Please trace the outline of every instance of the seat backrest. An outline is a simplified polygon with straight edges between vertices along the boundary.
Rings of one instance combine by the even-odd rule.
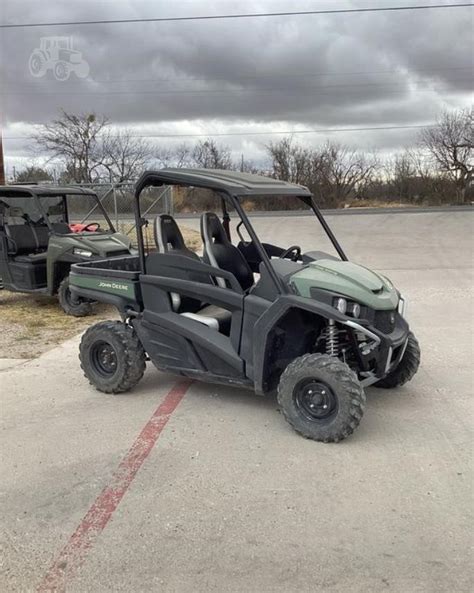
[[[176,222],[172,216],[165,214],[161,214],[156,217],[154,223],[154,236],[157,249],[162,253],[173,253],[187,256],[195,259],[199,259],[198,255],[186,247],[183,236]]]
[[[73,232],[72,231],[67,223],[61,222],[57,222],[59,223],[52,223],[52,227],[54,232],[58,234],[64,235],[65,234],[70,234]]]
[[[9,252],[14,255],[29,254],[37,250],[38,248],[38,242],[32,228],[29,224],[7,224],[5,227],[6,234],[9,239]]]
[[[201,234],[204,245],[204,260],[211,265],[232,273],[236,278],[244,291],[252,286],[254,282],[254,277],[249,265],[239,249],[230,242],[223,226],[217,215],[212,212],[207,212],[202,214],[201,219]],[[224,279],[218,277],[217,281],[220,286],[224,287],[228,286]]]
[[[156,246],[159,252],[185,256],[194,259],[201,260],[197,254],[186,247],[183,236],[176,222],[172,216],[165,214],[161,214],[156,217],[154,223],[154,237]],[[200,300],[172,293],[170,294],[173,310],[177,312],[188,311],[195,312],[203,306]],[[156,267],[160,265],[160,257],[156,258],[152,252],[147,257],[146,268],[148,274],[153,274]],[[193,276],[181,270],[175,272],[176,277],[190,280],[194,280]]]
[[[37,249],[41,251],[46,250],[48,246],[50,233],[49,227],[45,224],[46,225],[33,226],[32,230],[35,235],[37,239]]]

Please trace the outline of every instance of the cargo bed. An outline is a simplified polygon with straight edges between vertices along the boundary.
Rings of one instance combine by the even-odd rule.
[[[69,276],[71,293],[75,296],[112,304],[124,315],[131,311],[140,311],[140,292],[139,277],[140,273],[138,256],[130,255],[126,256],[92,261],[73,265]]]

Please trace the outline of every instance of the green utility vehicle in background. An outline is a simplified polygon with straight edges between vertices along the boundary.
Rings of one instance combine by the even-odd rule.
[[[0,186],[0,287],[16,292],[51,295],[57,295],[63,310],[68,314],[81,317],[91,313],[92,300],[73,297],[69,289],[69,272],[72,264],[97,259],[127,255],[131,254],[131,243],[129,238],[116,232],[97,195],[91,190],[75,187],[61,187],[33,185]]]
[[[324,442],[336,442],[350,435],[362,420],[365,404],[364,387],[371,385],[387,388],[402,386],[417,373],[421,350],[405,318],[405,300],[386,277],[349,261],[326,222],[307,188],[265,177],[229,171],[166,169],[144,173],[137,185],[135,208],[139,255],[73,265],[70,276],[71,291],[76,297],[115,304],[124,320],[99,322],[84,333],[80,347],[80,362],[86,376],[98,390],[112,394],[129,390],[141,379],[148,359],[159,369],[205,381],[245,387],[261,395],[277,392],[280,409],[290,424],[305,437]],[[202,258],[188,249],[176,221],[169,215],[159,215],[154,222],[156,250],[145,253],[142,226],[148,223],[141,217],[140,195],[147,186],[176,185],[202,190],[213,190],[220,199],[222,219],[214,212],[204,212],[201,217],[201,232],[204,248]],[[287,203],[305,205],[317,218],[324,232],[313,235],[317,244],[326,236],[336,254],[302,249],[300,245],[281,246],[261,241],[243,206],[283,197]],[[238,216],[238,246],[231,243],[230,211]]]

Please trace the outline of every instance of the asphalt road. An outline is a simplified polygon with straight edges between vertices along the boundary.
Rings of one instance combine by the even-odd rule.
[[[409,319],[422,347],[422,367],[412,383],[393,391],[369,389],[367,412],[354,436],[334,446],[307,441],[292,431],[277,411],[275,402],[240,390],[199,384],[185,385],[150,368],[134,393],[108,397],[87,386],[78,364],[76,339],[30,362],[3,361],[0,376],[2,428],[0,441],[3,551],[0,591],[137,592],[288,592],[361,593],[387,591],[402,593],[466,593],[472,591],[472,460],[473,330],[472,267],[474,218],[470,212],[337,216],[329,219],[351,259],[385,272],[409,299]],[[314,245],[311,219],[274,217],[256,220],[257,229],[281,244]]]

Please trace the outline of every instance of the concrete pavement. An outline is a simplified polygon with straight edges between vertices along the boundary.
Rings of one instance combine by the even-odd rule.
[[[409,320],[422,346],[422,367],[412,383],[393,391],[369,389],[367,411],[354,436],[334,446],[307,441],[292,431],[277,411],[275,402],[235,389],[193,383],[173,412],[107,520],[91,541],[73,572],[62,583],[70,592],[147,591],[286,592],[291,591],[345,593],[389,591],[400,593],[463,593],[472,590],[472,402],[473,384],[472,214],[469,212],[339,217],[329,220],[352,260],[383,270],[409,299]],[[134,392],[118,396],[99,394],[83,379],[77,359],[77,338],[32,361],[0,371],[2,421],[1,452],[3,556],[1,591],[35,591],[96,500],[117,477],[117,468],[142,430],[176,383],[176,378],[150,368]],[[257,230],[282,245],[300,243],[304,248],[315,246],[319,237],[306,217],[270,218],[255,220]],[[68,573],[67,560],[56,569]]]

